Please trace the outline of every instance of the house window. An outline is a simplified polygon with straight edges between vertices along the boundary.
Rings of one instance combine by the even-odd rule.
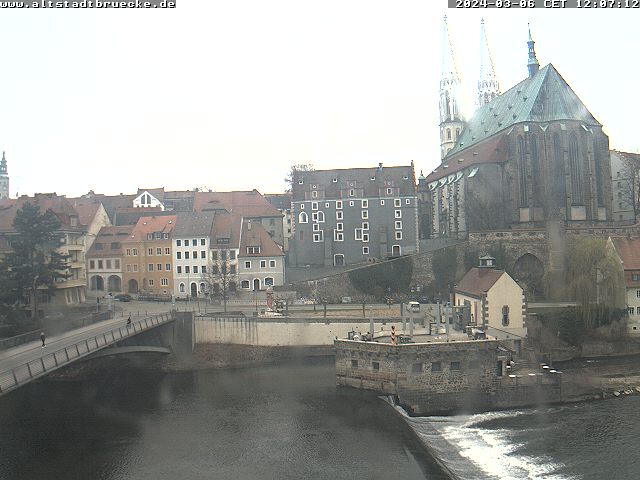
[[[452,361],[450,364],[450,370],[453,371],[459,371],[461,370],[461,366],[459,361]]]
[[[196,251],[191,252],[193,253],[192,257],[193,259],[197,259],[198,257],[198,252]]]
[[[328,202],[325,203],[325,208],[330,208],[330,203]]]
[[[190,258],[190,253],[189,251],[185,251],[184,254],[184,258],[185,260]]]
[[[401,230],[402,228],[402,221],[395,221],[395,229],[397,230]]]
[[[154,281],[153,279],[149,279],[148,281],[148,285],[150,286],[154,286]]]
[[[336,230],[340,232],[344,231],[343,230],[343,223],[337,223],[336,226]]]
[[[153,254],[153,248],[148,248],[148,256],[152,256]]]
[[[236,251],[234,250],[230,250],[229,253],[229,259],[231,260],[235,260],[236,258]]]
[[[637,290],[636,293],[636,297],[639,298],[640,298],[640,290]]]
[[[316,231],[320,231],[320,225],[318,224],[313,224],[313,229],[314,233]]]
[[[132,253],[133,256],[137,256],[138,254],[138,250],[135,248],[133,248]]]
[[[509,324],[509,307],[508,305],[504,305],[502,308],[502,325],[504,326],[508,326]]]
[[[251,267],[251,261],[245,261],[245,267],[246,269],[250,269]]]
[[[90,260],[89,265],[90,263],[90,269],[95,269],[95,264],[94,260]]]
[[[411,200],[408,198],[406,199],[405,200],[405,205],[409,205],[411,204]]]
[[[412,366],[412,373],[422,373],[423,369],[423,364],[421,363],[413,363]]]
[[[198,273],[198,266],[193,266],[193,273],[196,274]]]
[[[324,223],[325,219],[324,213],[322,211],[318,211],[317,214],[317,221],[321,223]]]
[[[200,245],[202,246],[206,245],[206,240],[203,238],[201,238],[200,241]]]
[[[148,235],[147,233],[147,238],[148,240],[152,240],[153,238],[153,234],[149,233]]]
[[[357,228],[355,229],[354,238],[356,240],[362,240],[362,230],[361,228]]]
[[[364,255],[368,255],[369,253],[369,248],[368,246],[364,246],[362,250],[362,252]]]
[[[200,258],[205,259],[206,257],[206,251],[201,251],[200,254]]]
[[[361,214],[361,218],[364,219],[368,219],[368,210],[362,210]]]
[[[628,313],[631,317],[632,316],[635,314],[635,308],[633,306],[629,306],[631,307],[628,307]]]
[[[179,250],[177,253],[176,251],[176,257],[177,259],[181,259],[182,258],[182,254]]]
[[[639,281],[640,279],[640,274],[636,273],[632,273],[632,281]]]
[[[312,210],[318,210],[318,202],[312,202]]]
[[[349,204],[350,207],[353,207],[354,205],[354,201],[350,201]]]
[[[261,260],[260,263],[260,268],[266,268],[266,260]]]
[[[349,196],[352,197],[355,195],[355,191],[354,189],[350,189],[349,192]]]
[[[151,272],[154,270],[153,264],[148,264],[148,270],[146,271]]]
[[[185,273],[188,274],[190,273],[190,266],[185,266]]]
[[[434,372],[440,372],[441,370],[441,362],[432,362],[431,367],[431,371]]]
[[[402,218],[402,211],[400,210],[395,210],[395,218]]]
[[[260,252],[260,247],[259,247],[253,246],[255,247],[247,247],[247,253],[250,254],[259,254]]]
[[[343,202],[341,201],[336,201],[336,209],[338,210],[343,208]]]
[[[402,231],[395,231],[395,239],[398,240],[402,240]]]
[[[158,271],[162,271],[162,263],[161,265],[160,263],[156,265],[157,272]]]
[[[380,366],[379,362],[375,361],[372,362],[372,367],[373,371],[379,372],[378,371],[380,370]]]
[[[250,282],[247,280],[243,280],[241,283],[241,288],[245,289],[249,289],[250,287]]]
[[[333,183],[337,183],[338,182],[338,178],[336,177],[335,176],[332,180]]]
[[[184,293],[185,291],[185,285],[184,283],[180,283],[179,287],[179,291],[180,293]]]
[[[204,274],[208,273],[207,272],[207,268],[206,265],[203,265],[201,268],[201,272]]]
[[[214,250],[211,252],[212,260],[217,260],[218,258],[218,251],[216,250]]]
[[[264,285],[267,286],[273,286],[274,282],[274,279],[271,277],[266,277],[264,280]]]
[[[343,220],[343,211],[336,211],[336,219],[339,220]]]
[[[394,206],[397,207],[401,207],[401,199],[394,199]]]
[[[311,192],[311,197],[314,198],[318,198],[318,192],[314,190],[314,191]]]
[[[334,240],[337,241],[342,241],[344,240],[344,236],[343,232],[336,231],[334,236]]]
[[[126,249],[126,256],[131,256],[131,249]]]
[[[367,222],[362,222],[362,229],[363,231],[368,230],[369,230],[369,223]]]
[[[368,200],[364,199],[363,198],[362,203],[361,207],[364,209],[367,209],[368,207]]]
[[[351,368],[358,368],[358,360],[352,359],[351,362]]]
[[[387,188],[386,190],[386,194],[388,195],[392,195],[393,193],[393,189],[391,188]]]
[[[276,261],[274,260],[270,260],[269,263],[269,267],[271,268],[275,268],[276,266]]]
[[[176,246],[181,246],[181,240],[177,239],[179,240],[176,240]]]
[[[115,264],[114,267],[116,269],[120,269],[120,261],[119,259],[115,259],[114,264]]]
[[[301,212],[299,215],[299,223],[308,223],[308,216],[306,212]]]
[[[161,285],[164,286],[168,286],[168,279],[166,278],[162,278],[161,281]]]
[[[182,268],[181,266],[177,266],[177,273],[180,274],[182,273]]]
[[[161,247],[157,247],[156,250],[156,255],[160,256],[161,254],[162,256],[162,249]]]
[[[316,242],[322,242],[323,240],[323,232],[321,231],[313,234],[313,241]]]
[[[165,255],[170,255],[170,248],[168,247],[166,247],[164,251]]]
[[[369,234],[367,233],[363,233],[362,236],[362,241],[364,242],[368,242],[369,240]]]
[[[126,266],[126,270],[127,272],[131,272],[131,264],[127,264]]]
[[[138,264],[133,264],[133,272],[138,272]]]
[[[381,200],[380,201],[380,205],[383,206],[385,205],[385,200],[383,199]]]
[[[168,263],[166,264],[165,265],[165,271],[170,271],[171,269],[171,265],[172,264]]]

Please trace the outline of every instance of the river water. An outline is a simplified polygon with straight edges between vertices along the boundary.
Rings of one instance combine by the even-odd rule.
[[[447,417],[400,418],[404,412],[362,392],[336,388],[332,360],[310,362],[223,371],[214,370],[162,375],[148,371],[127,370],[82,381],[48,381],[26,386],[0,399],[0,479],[93,479],[112,480],[135,479],[332,479],[447,479],[412,433],[410,427],[453,476],[462,479],[640,479],[640,421],[640,397],[636,396],[580,404]]]

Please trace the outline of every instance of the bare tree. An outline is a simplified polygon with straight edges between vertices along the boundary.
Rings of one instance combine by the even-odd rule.
[[[216,263],[211,264],[207,272],[202,274],[201,277],[211,295],[215,296],[222,295],[224,308],[224,312],[227,312],[227,307],[228,293],[234,289],[230,288],[237,283],[237,276],[235,272],[231,272],[231,268],[226,261],[222,261],[220,264]]]
[[[296,175],[299,172],[306,172],[314,170],[314,165],[310,164],[298,164],[292,165],[290,170],[284,180],[287,186],[286,192],[291,192],[292,190]]]

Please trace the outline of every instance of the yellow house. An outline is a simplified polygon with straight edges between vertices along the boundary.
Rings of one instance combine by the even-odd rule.
[[[505,271],[496,269],[494,265],[495,261],[493,257],[485,256],[480,259],[480,266],[471,269],[456,286],[454,292],[454,302],[456,306],[470,305],[471,324],[483,329],[490,336],[500,339],[522,340],[526,335],[526,304],[523,289]]]

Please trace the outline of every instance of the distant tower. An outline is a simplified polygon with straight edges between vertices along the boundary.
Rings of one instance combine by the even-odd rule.
[[[0,162],[0,199],[9,199],[9,179],[6,160],[5,156],[5,152],[3,150],[2,158]]]
[[[480,42],[480,73],[478,83],[478,106],[480,107],[488,103],[501,93],[488,43],[485,31],[484,19],[481,19]]]
[[[534,45],[535,43],[531,36],[530,28],[528,28],[528,43],[527,41],[528,49],[528,61],[527,65],[529,78],[533,77],[537,73],[539,69],[539,63],[536,57]]]
[[[443,40],[443,56],[442,75],[440,83],[440,127],[441,149],[441,158],[444,158],[450,149],[453,148],[465,125],[465,121],[459,109],[461,93],[461,80],[458,74],[449,35],[446,16],[444,17]]]

